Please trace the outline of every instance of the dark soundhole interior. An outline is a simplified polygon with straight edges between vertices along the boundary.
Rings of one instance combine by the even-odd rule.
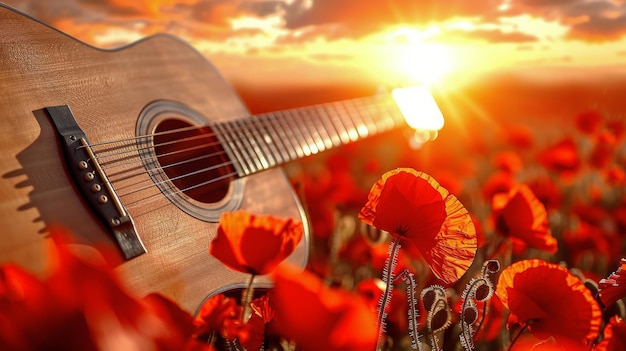
[[[195,200],[205,203],[216,203],[226,196],[230,182],[237,177],[236,173],[227,155],[210,127],[201,127],[184,130],[179,129],[191,127],[189,123],[175,119],[168,119],[159,123],[155,131],[154,141],[155,151],[158,162],[165,173],[178,190]]]

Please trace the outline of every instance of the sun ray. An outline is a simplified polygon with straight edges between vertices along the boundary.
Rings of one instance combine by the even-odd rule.
[[[432,85],[440,83],[450,71],[453,63],[452,60],[453,56],[450,47],[435,42],[429,39],[439,34],[441,28],[435,27],[431,27],[424,30],[419,30],[414,28],[402,27],[392,31],[388,35],[390,42],[395,46],[394,55],[388,63],[394,71],[401,75],[410,83],[417,83],[425,85]]]

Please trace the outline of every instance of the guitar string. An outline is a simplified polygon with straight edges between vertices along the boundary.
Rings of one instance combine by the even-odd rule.
[[[176,188],[176,190],[170,192],[170,194],[181,193],[203,186],[219,181],[230,178],[236,178],[239,174],[235,172],[231,172],[210,180],[181,189]],[[227,166],[233,162],[226,162],[210,167],[192,173],[194,174],[201,173],[209,170],[223,167]],[[145,204],[145,198],[133,202],[128,204],[129,208],[139,204]],[[151,188],[154,183],[149,181],[151,179],[145,179],[151,184],[143,187],[131,193],[135,193],[146,189]],[[189,174],[185,175],[182,175],[176,178],[179,179],[193,174]],[[149,196],[150,197],[155,197],[161,194],[157,193]],[[167,182],[174,179],[165,180],[156,184]],[[150,202],[158,200],[158,197],[149,201]],[[124,194],[129,195],[130,193]],[[186,161],[182,161],[183,163]],[[154,169],[158,169],[158,167]]]
[[[101,150],[97,159],[101,160],[123,155],[132,155],[129,157],[117,158],[110,161],[100,162],[101,166],[107,166],[111,164],[115,167],[137,162],[135,159],[137,151],[146,151],[161,146],[170,145],[205,138],[216,135],[217,133],[209,134],[198,135],[170,141],[149,146],[137,147],[133,144],[128,144],[119,146],[116,148],[109,148],[108,151],[115,149],[123,149],[123,151],[117,152],[111,152],[103,154]],[[222,144],[218,140],[212,142],[176,150],[168,153],[160,154],[156,155],[157,158],[176,155],[177,154],[205,148]],[[173,130],[170,134],[180,132],[180,130]],[[184,128],[183,131],[193,130],[191,128]],[[198,159],[191,159],[186,162],[192,162]],[[169,166],[181,165],[182,163],[170,165]],[[119,162],[124,160],[128,162]],[[156,133],[162,135],[164,133]],[[131,178],[133,175],[129,175]]]
[[[161,170],[165,168],[172,167],[186,163],[191,162],[225,153],[225,151],[221,151],[216,154],[201,156],[193,159],[185,160],[173,164],[162,166],[158,166],[147,170],[143,170],[139,173],[133,174],[127,174],[122,178],[115,179],[111,182],[118,182],[122,180],[131,178],[147,172]],[[183,193],[212,183],[230,178],[236,178],[239,174],[236,172],[232,172],[221,175],[220,177],[211,179],[185,188],[171,191],[171,193]],[[179,179],[212,170],[233,165],[233,161],[228,161],[192,172],[158,182],[157,184]],[[149,185],[137,188],[129,193],[122,194],[119,196],[125,196],[145,190],[152,187],[155,183],[150,181],[152,179],[146,179],[137,183],[124,186],[123,188],[132,187],[144,182],[149,182]],[[169,131],[157,133],[153,135],[161,135],[175,133],[179,133],[185,131],[189,131],[198,130],[202,128],[206,128],[206,126],[194,127],[196,126],[192,126]],[[319,131],[323,128],[326,134],[329,135],[327,129],[329,127],[322,122],[321,124],[314,120],[308,120],[313,123],[308,125],[312,126],[315,129],[319,137]],[[131,144],[105,149],[104,151],[109,150],[113,150],[121,148],[134,148],[135,150],[128,151],[136,155],[136,151],[135,144]],[[343,122],[346,119],[336,118],[339,114],[339,109],[335,107],[333,111],[329,114],[325,111],[326,114],[332,116],[335,121]],[[187,140],[196,139],[199,137],[204,138],[217,135],[218,133],[209,134],[211,133],[195,137],[187,138]],[[276,113],[268,113],[266,114],[258,115],[258,117],[277,118]],[[363,109],[359,106],[344,106],[340,106],[342,110],[355,109]],[[146,202],[141,199],[127,205],[130,207],[139,202],[144,203]],[[301,109],[295,109],[293,110],[289,110],[286,112],[308,112]],[[351,132],[356,133],[358,126],[351,120],[354,128]],[[142,137],[127,139],[128,142],[140,138],[145,138],[150,136],[142,136]],[[275,127],[270,121],[261,125]],[[109,154],[101,157],[111,157],[121,154],[117,153],[114,155]],[[370,122],[375,126],[376,124],[370,116]],[[110,143],[102,143],[93,145],[101,145],[112,144]],[[133,157],[140,161],[139,158],[142,157],[138,155]],[[134,168],[134,170],[144,168],[140,166]],[[185,152],[185,150],[180,151],[176,151],[173,153]],[[349,133],[346,129],[344,124],[344,132]],[[159,145],[149,146],[149,149]],[[251,128],[248,127],[240,129],[246,129],[250,130]],[[173,142],[167,142],[162,144],[170,144]],[[334,129],[338,128],[331,124]],[[160,194],[155,194],[149,197],[159,195]],[[365,123],[361,117],[361,122]],[[369,110],[366,113],[371,114]],[[247,126],[245,122],[243,126]],[[255,132],[258,130],[254,128]],[[203,147],[202,145],[198,147]],[[124,172],[119,173],[123,174]]]
[[[223,180],[237,177],[237,172],[231,172],[208,180],[180,189],[177,188],[167,194],[172,195],[182,193],[217,182]],[[182,178],[194,174],[186,174],[156,182],[151,182],[149,185],[134,189],[127,193],[117,195],[121,198],[149,189],[153,188],[153,185],[162,185]],[[224,167],[226,162],[211,166],[204,169],[198,170],[190,173],[196,173],[196,174]],[[134,203],[146,204],[146,199],[152,196],[160,195],[158,193],[153,195],[136,200],[127,204],[127,208],[131,208]]]
[[[173,167],[180,166],[190,162],[200,161],[201,160],[219,156],[225,154],[225,151],[219,151],[205,155],[204,155],[165,165],[161,165],[157,167],[148,168],[142,164],[134,169],[143,169],[147,170],[136,173],[123,172],[119,172],[116,174],[111,174],[108,178],[113,182],[119,182],[133,178],[144,174],[166,169]],[[119,191],[123,190],[132,186],[141,184],[143,182],[149,181],[149,178],[144,180],[136,183],[115,188]],[[119,179],[114,177],[118,175],[122,175]],[[227,166],[232,162],[229,162],[223,166]],[[187,174],[188,177],[194,174]],[[136,161],[140,163],[140,160]],[[206,169],[207,171],[211,169]]]
[[[358,139],[357,133],[363,136],[374,131],[378,128],[374,125],[377,124],[371,120],[367,123],[363,123],[362,125],[344,126],[343,125],[344,133],[337,132],[338,128],[332,124],[329,129],[327,124],[323,122],[312,121],[310,125],[314,131],[313,133],[309,133],[310,138],[305,138],[301,132],[299,140],[306,139],[310,139],[305,145],[317,145],[322,151],[326,148],[331,148],[340,143],[336,142],[327,141],[334,138],[331,134],[338,138],[337,134],[353,134],[352,141]],[[96,159],[101,160],[101,159],[110,158],[123,155],[132,155],[131,159],[135,157],[137,151],[144,151],[152,149],[156,147],[167,145],[171,145],[183,142],[205,138],[209,138],[223,133],[214,132],[176,140],[169,141],[164,143],[154,144],[137,148],[135,144],[125,144],[103,150],[99,150]],[[268,117],[261,123],[256,123],[252,124],[252,127],[257,126],[265,127],[265,130],[270,130],[270,126],[272,127],[270,133],[275,134],[274,130],[277,125],[273,122],[269,121],[268,118],[276,118],[275,113],[269,114],[259,115],[256,117]],[[249,131],[253,130],[255,134],[259,132],[259,130],[254,128],[240,128],[234,129],[230,134],[230,140],[239,143],[250,138],[233,137],[233,133],[239,132],[240,130]],[[163,132],[152,134],[155,135],[159,135],[170,134],[193,130],[197,130],[208,127],[204,126],[196,127],[194,126]],[[277,150],[268,150],[273,146],[271,142],[266,142],[264,151],[270,151],[270,153],[265,152],[269,157],[277,158]],[[108,165],[111,163],[115,163],[119,165],[125,164],[119,162],[128,158],[119,158],[109,161],[101,162],[101,165]],[[222,143],[218,140],[209,143],[195,146],[196,149],[200,148],[214,146]],[[187,148],[185,149],[180,149],[171,153],[162,156],[185,152],[193,150],[193,148]],[[146,135],[130,139],[126,139],[121,141],[129,141],[141,138],[146,138],[151,137]],[[125,149],[124,151],[113,153],[104,153],[115,149]],[[271,141],[280,142],[279,138],[270,138]],[[326,136],[321,138],[320,133],[321,130]],[[327,130],[332,128],[334,133],[330,133]],[[343,144],[348,142],[351,140],[343,140]],[[284,144],[280,148],[285,149]],[[337,121],[341,121],[341,119],[335,119]],[[105,143],[91,145],[101,145]],[[256,143],[256,139],[252,141]],[[313,154],[317,152],[309,152]]]
[[[199,135],[152,145],[145,146],[137,148],[134,143],[121,145],[98,151],[97,159],[111,158],[123,155],[130,155],[127,157],[114,159],[108,162],[100,162],[104,167],[110,163],[114,163],[120,166],[124,164],[133,163],[137,151],[144,151],[152,149],[156,147],[205,138],[209,138],[218,134],[218,132]],[[306,155],[317,153],[318,149],[322,151],[327,148],[330,148],[340,143],[331,141],[333,138],[329,132],[327,123],[309,120],[309,126],[313,128],[314,134],[309,131],[309,137],[305,144],[290,142],[292,147],[295,145],[300,147],[307,146],[312,149],[314,146],[318,148],[310,151],[304,150]],[[275,138],[269,138],[275,143],[267,142],[263,136],[264,146],[261,142],[261,147],[255,147],[249,143],[254,149],[258,156],[270,159],[271,166],[256,167],[262,170],[292,160],[293,157],[285,156],[287,147],[285,142]],[[241,146],[243,138],[233,137],[233,133],[238,134],[242,129],[248,132],[251,130],[261,138],[260,131],[254,127],[262,127],[266,130],[261,134],[268,135],[268,132],[275,135],[276,123],[269,120],[276,117],[276,113],[271,113],[258,116],[260,121],[243,121],[245,128],[240,127],[233,129],[228,138]],[[356,135],[357,131],[361,134],[363,129],[367,132],[376,123],[370,120],[367,127],[364,122],[362,125],[353,124],[347,128],[345,124],[342,126],[346,135],[351,133]],[[157,156],[158,157],[166,156],[190,151],[196,149],[214,146],[222,143],[218,140],[214,142],[197,146],[192,148],[181,149],[168,154]],[[152,135],[163,135],[195,130],[199,130],[207,126],[201,126],[199,127],[191,126],[174,130],[156,133]],[[332,118],[331,125],[335,132],[335,139],[338,139],[336,130],[339,130],[332,121],[333,120],[343,123],[342,119]],[[250,156],[254,154],[248,150],[248,154],[244,158],[239,160],[240,164],[244,161],[251,161]],[[151,136],[142,136],[125,140],[136,140],[142,138],[147,138]],[[335,109],[330,115],[336,117],[339,109]],[[106,151],[122,149],[123,151],[106,153]],[[326,136],[322,138],[319,131],[323,131]],[[256,141],[253,137],[244,139],[253,139],[253,142],[256,146]],[[350,107],[343,106],[342,110],[346,110]],[[300,140],[304,139],[302,133],[300,133]],[[120,161],[131,159],[125,163]],[[351,108],[359,108],[359,106],[355,106]],[[359,137],[353,137],[354,141]],[[103,143],[91,145],[103,145]],[[274,162],[275,158],[280,160]],[[342,142],[347,143],[347,139]],[[274,145],[280,143],[284,145]],[[278,148],[282,149],[279,152]]]
[[[135,144],[128,144],[101,150],[96,158],[100,160],[117,156],[126,155],[131,155],[128,157],[114,159],[110,161],[100,162],[101,166],[107,166],[111,164],[119,166],[137,162],[135,159],[137,151],[144,151],[152,149],[159,146],[170,145],[183,142],[205,138],[215,135],[219,133],[208,133],[199,135],[152,145],[140,147],[136,147]],[[317,140],[316,144],[324,143],[324,140],[331,138],[325,129],[324,124],[313,122],[312,126],[317,136],[312,137]],[[209,143],[187,148],[177,150],[169,153],[157,155],[157,158],[204,148],[212,146],[221,145],[220,141],[216,141]],[[186,131],[197,130],[205,127],[187,127],[169,131],[156,133],[153,135],[160,135],[177,133]],[[272,156],[277,159],[276,151],[269,150],[269,145],[265,145],[268,146],[265,153],[270,152],[267,156]],[[317,128],[316,125],[324,127],[326,138],[321,138],[319,131],[323,128]],[[117,152],[109,152],[118,149],[125,149],[125,151]],[[137,175],[128,175],[129,178]],[[187,161],[192,163],[195,159]],[[103,143],[92,145],[103,145]],[[119,162],[124,160],[128,162]]]
[[[341,117],[345,115],[345,112],[351,109],[359,109],[377,107],[377,108],[393,106],[393,102],[387,100],[383,101],[378,97],[365,97],[363,98],[353,99],[337,102],[326,103],[304,107],[284,110],[259,114],[240,119],[222,120],[214,122],[215,125],[225,123],[241,121],[243,122],[250,121],[261,122],[262,126],[273,125],[262,119],[276,117],[277,114],[285,115],[312,110],[321,110],[325,111],[334,110],[333,114],[324,113],[331,117],[331,120],[343,122],[349,119]],[[207,125],[191,126],[149,134],[114,140],[88,144],[79,146],[77,149],[88,147],[96,147],[126,142],[135,142],[152,137],[187,131],[196,131],[207,127],[211,127],[211,123]],[[370,103],[359,106],[355,103],[375,99],[378,101],[374,104]],[[102,149],[101,152],[107,152],[121,147],[113,147],[109,149]],[[242,130],[253,131],[258,129],[244,127],[246,128],[238,128]],[[217,132],[212,134],[201,134],[207,137],[216,136]],[[353,105],[345,107],[349,103]]]

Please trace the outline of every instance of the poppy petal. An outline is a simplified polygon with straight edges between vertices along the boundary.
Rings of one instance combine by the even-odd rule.
[[[303,236],[303,228],[301,222],[290,219],[285,219],[267,215],[254,215],[245,211],[225,212],[221,215],[216,237],[210,242],[209,253],[230,268],[242,272],[257,275],[268,274],[279,264],[291,254]]]
[[[564,267],[537,259],[519,261],[504,269],[500,275],[496,290],[496,294],[503,304],[518,321],[528,325],[532,333],[536,336],[543,339],[553,337],[557,339],[567,339],[579,342],[590,342],[597,337],[602,318],[600,307],[582,281],[570,273]]]
[[[451,194],[432,177],[424,173],[408,168],[401,168],[386,173],[371,188],[368,200],[359,213],[359,217],[362,221],[375,227],[401,237],[406,242],[417,247],[437,278],[448,284],[455,282],[466,272],[473,260],[477,247],[476,231],[471,216],[457,198]]]
[[[499,234],[504,236],[521,240],[528,246],[554,254],[557,250],[557,240],[552,236],[545,207],[537,198],[529,187],[524,184],[518,184],[507,193],[496,194],[492,200],[492,212],[495,219],[496,227]]]
[[[366,301],[359,296],[340,289],[327,287],[318,277],[307,271],[300,271],[282,264],[274,273],[274,286],[271,297],[275,305],[276,314],[274,326],[280,335],[294,340],[298,346],[305,350],[319,350],[352,351],[373,349],[377,340],[375,312],[370,309]]]
[[[600,280],[598,284],[600,300],[605,307],[609,307],[618,300],[626,297],[626,259],[622,258],[620,263],[620,267],[606,278]]]

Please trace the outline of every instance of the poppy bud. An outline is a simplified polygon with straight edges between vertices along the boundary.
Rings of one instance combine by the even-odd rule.
[[[463,321],[469,325],[475,323],[478,317],[478,311],[476,307],[470,304],[463,310],[462,315]]]
[[[440,296],[439,295],[432,307],[432,310],[428,313],[427,320],[427,324],[433,333],[443,330],[449,326],[451,322],[451,317],[450,310],[446,299]]]
[[[482,278],[478,280],[478,283],[475,289],[474,294],[476,300],[479,301],[483,302],[491,297],[493,292],[493,288],[488,280]]]

